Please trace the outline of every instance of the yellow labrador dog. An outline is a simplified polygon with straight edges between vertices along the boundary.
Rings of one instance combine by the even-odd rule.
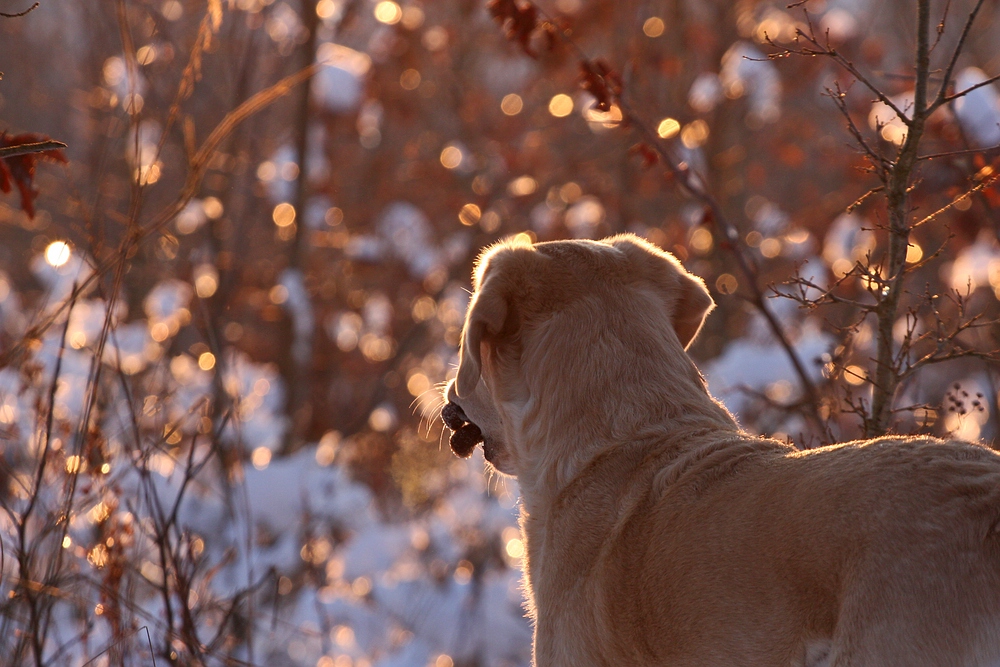
[[[672,667],[740,666],[931,667],[1000,666],[1000,456],[982,446],[924,438],[884,438],[805,451],[742,431],[730,413],[707,393],[705,381],[685,351],[713,304],[702,281],[686,272],[672,256],[629,234],[600,241],[564,241],[532,245],[504,242],[486,251],[479,259],[456,380],[448,386],[444,416],[457,454],[466,455],[482,440],[486,458],[499,472],[517,477],[522,493],[522,527],[527,546],[525,587],[535,627],[534,659],[536,667],[643,666]]]

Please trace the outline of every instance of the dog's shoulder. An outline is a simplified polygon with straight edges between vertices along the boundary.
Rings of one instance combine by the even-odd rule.
[[[707,437],[702,437],[682,448],[680,455],[657,462],[650,489],[652,500],[659,500],[669,495],[691,497],[696,496],[729,477],[739,474],[752,466],[768,466],[767,462],[782,458],[796,451],[791,445],[772,439],[759,437],[744,433],[730,431]]]

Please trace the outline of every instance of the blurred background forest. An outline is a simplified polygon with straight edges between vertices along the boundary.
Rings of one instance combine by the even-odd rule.
[[[796,32],[813,30],[905,111],[914,100],[915,1],[813,0],[803,3],[708,0],[544,0],[542,17],[572,42],[498,23],[482,0],[125,0],[76,3],[42,0],[33,11],[0,22],[0,145],[51,137],[69,146],[38,161],[7,158],[9,194],[0,195],[0,650],[3,665],[112,664],[500,667],[529,664],[531,634],[521,606],[516,482],[483,475],[483,457],[453,458],[438,420],[439,388],[453,373],[473,259],[484,246],[513,233],[544,241],[636,232],[675,254],[708,284],[719,306],[691,350],[711,387],[748,429],[810,446],[868,435],[877,331],[861,305],[877,302],[888,211],[879,186],[861,139],[890,158],[906,136],[906,124],[831,57],[794,55]],[[993,185],[1000,141],[1000,92],[992,82],[940,107],[928,120],[909,197],[915,220],[948,207],[909,235],[905,300],[892,333],[903,354],[887,429],[993,442],[1000,431],[994,350],[1000,286],[1000,192]],[[959,91],[1000,73],[1000,2],[931,2],[936,27],[930,81],[937,81],[970,11],[980,9],[953,73]],[[581,88],[581,56],[601,58],[619,73],[636,121]],[[649,147],[651,133],[694,173],[733,227],[729,234]],[[751,297],[761,292],[787,347]],[[754,265],[750,275],[735,266],[733,245]],[[13,14],[28,8],[6,0],[0,10]]]

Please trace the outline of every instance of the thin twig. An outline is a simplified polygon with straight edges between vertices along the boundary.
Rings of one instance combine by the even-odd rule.
[[[950,11],[952,0],[947,0],[941,19],[937,26],[937,33],[934,44],[930,47],[930,52],[933,53],[943,36],[944,35],[947,22],[947,18]]]
[[[984,148],[973,148],[939,153],[920,156],[916,158],[919,161],[929,160],[977,153],[983,153],[995,150],[1000,149],[1000,144]]]
[[[959,202],[968,198],[972,195],[983,190],[991,185],[1000,178],[1000,171],[995,171],[994,173],[975,186],[960,195],[944,206],[940,208],[916,222],[911,226],[912,230],[933,220],[942,213],[952,208]]]
[[[37,8],[40,4],[39,2],[35,2],[35,3],[22,12],[12,14],[8,13],[0,12],[0,17],[9,18],[15,18],[22,17],[29,13]]]
[[[946,95],[942,100],[942,104],[961,98],[978,89],[989,85],[997,81],[1000,81],[1000,75],[995,75],[978,83],[951,95]]]
[[[36,142],[16,145],[12,146],[0,147],[0,159],[3,159],[52,150],[63,149],[67,148],[67,144],[54,140],[45,140],[47,141]]]
[[[947,96],[947,90],[950,85],[952,76],[974,22],[985,0],[979,0],[971,11],[964,25],[962,33],[952,53],[952,55],[946,68],[937,94],[934,101],[931,105],[930,112],[936,109],[948,101]]]
[[[816,49],[793,49],[785,48],[782,55],[793,54],[807,56],[824,56],[829,57],[833,60],[873,93],[877,99],[890,108],[905,125],[909,126],[913,120],[902,110],[880,89],[871,82],[857,67],[834,48],[828,45],[824,46],[819,43],[818,39],[812,31],[808,34],[801,30],[797,30],[797,36],[802,37]]]

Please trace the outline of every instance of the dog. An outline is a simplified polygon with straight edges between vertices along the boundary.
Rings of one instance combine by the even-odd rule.
[[[533,662],[536,667],[643,666],[865,667],[1000,666],[1000,456],[984,446],[924,437],[886,437],[799,451],[787,443],[747,434],[708,388],[686,350],[714,304],[704,284],[669,254],[633,235],[620,235],[600,241],[502,242],[481,254],[474,273],[474,293],[465,319],[456,378],[445,388],[444,416],[457,454],[466,455],[481,441],[487,462],[500,473],[516,477],[520,486],[526,603],[534,628]]]

